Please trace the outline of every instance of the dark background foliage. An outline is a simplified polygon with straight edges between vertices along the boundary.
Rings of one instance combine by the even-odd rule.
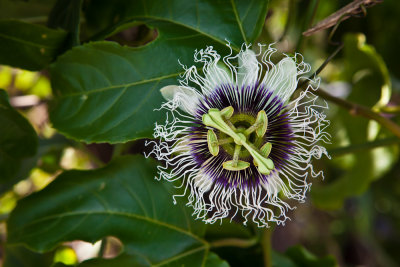
[[[5,267],[34,266],[272,266],[398,266],[400,261],[400,164],[399,158],[400,66],[398,62],[400,3],[396,0],[375,1],[263,0],[172,1],[42,0],[0,0],[0,89],[0,136],[0,261]],[[171,196],[176,189],[169,183],[156,181],[156,162],[143,156],[145,141],[152,138],[153,123],[164,119],[162,112],[153,112],[163,101],[158,89],[174,83],[183,71],[177,60],[186,65],[192,65],[194,50],[211,45],[222,54],[227,53],[226,40],[230,41],[233,51],[238,52],[243,43],[273,43],[282,52],[290,54],[300,52],[316,72],[328,57],[327,66],[318,71],[322,81],[318,95],[329,102],[330,108],[326,115],[332,121],[328,131],[333,137],[327,147],[332,158],[315,161],[315,169],[324,171],[325,179],[315,179],[307,201],[288,213],[291,218],[285,225],[263,230],[251,225],[245,227],[235,222],[209,225],[194,220],[182,197],[173,205]],[[313,31],[315,25],[327,26]],[[311,35],[302,34],[311,29]]]

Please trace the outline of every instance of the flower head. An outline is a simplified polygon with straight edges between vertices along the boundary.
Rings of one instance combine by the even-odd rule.
[[[225,218],[237,218],[245,223],[250,219],[260,226],[268,226],[268,222],[284,223],[287,218],[286,211],[293,208],[280,198],[283,197],[303,202],[310,185],[309,176],[314,177],[323,174],[314,172],[311,162],[313,158],[319,158],[326,153],[325,148],[317,144],[320,141],[329,141],[329,136],[324,129],[330,124],[319,110],[327,107],[325,102],[320,103],[312,92],[318,88],[319,79],[310,80],[307,89],[295,93],[298,81],[302,74],[309,72],[310,66],[303,62],[299,53],[292,57],[286,55],[276,64],[272,63],[271,56],[277,51],[271,45],[267,47],[260,45],[260,51],[257,55],[245,44],[237,55],[227,55],[222,59],[212,47],[208,47],[204,50],[196,51],[193,61],[204,64],[200,75],[196,66],[184,67],[185,73],[181,76],[180,85],[170,85],[161,89],[161,94],[168,100],[159,109],[167,111],[167,118],[164,125],[156,124],[154,137],[159,138],[159,142],[151,141],[153,148],[151,152],[157,159],[166,162],[166,166],[159,166],[159,178],[171,181],[180,180],[185,192],[181,196],[188,195],[188,205],[194,207],[194,216],[210,223]]]

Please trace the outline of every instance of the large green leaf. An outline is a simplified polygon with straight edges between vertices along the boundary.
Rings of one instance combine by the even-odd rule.
[[[43,26],[12,20],[2,20],[0,23],[0,64],[10,65],[11,66],[31,70],[40,70],[44,68],[55,59],[57,55],[61,53],[67,36],[66,32],[62,30],[55,30],[47,28]]]
[[[208,45],[212,45],[223,54],[229,53],[224,40],[240,39],[231,28],[232,16],[224,15],[223,11],[230,8],[217,3],[211,4],[204,1],[198,1],[202,9],[197,18],[199,23],[197,27],[187,22],[192,14],[180,13],[179,9],[172,9],[178,14],[173,14],[167,19],[157,16],[145,16],[146,11],[136,2],[137,8],[132,4],[127,7],[124,14],[137,14],[129,20],[136,19],[158,29],[159,33],[158,38],[150,44],[139,48],[123,47],[115,43],[107,42],[94,42],[73,49],[61,57],[51,68],[51,76],[55,97],[50,114],[51,121],[58,130],[68,136],[86,142],[124,142],[138,138],[151,137],[153,125],[156,121],[165,118],[163,113],[153,111],[160,106],[162,99],[159,89],[168,84],[178,84],[177,79],[184,71],[177,61],[190,66],[193,61],[193,54],[196,49],[204,48]],[[265,16],[265,4],[261,5],[263,12],[258,14],[256,26],[253,20],[247,19],[251,14],[255,4],[253,0],[247,4],[247,9],[244,9],[245,3],[240,5],[244,10],[248,10],[244,29],[260,27]],[[154,5],[151,10],[162,12],[166,10],[162,5]],[[211,29],[220,29],[216,32],[205,32],[206,26],[211,24],[215,25]],[[210,16],[217,10],[221,11],[218,16]],[[144,12],[141,16],[137,15],[139,11]],[[236,22],[237,31],[241,32]],[[117,2],[111,5],[118,7]],[[151,6],[152,1],[146,3]],[[241,43],[245,41],[242,36]],[[253,32],[248,36],[254,36]],[[233,47],[237,51],[239,47]]]
[[[240,1],[242,0],[220,0],[216,1],[202,0],[196,1],[174,0],[168,2],[168,7],[165,6],[166,2],[162,0],[142,1],[129,1],[121,0],[111,1],[104,0],[100,1],[90,1],[84,10],[88,24],[100,32],[96,35],[103,37],[108,35],[125,24],[135,21],[151,20],[168,22],[175,25],[179,25],[194,31],[195,33],[203,36],[223,45],[229,40],[237,51],[243,43],[251,43],[257,38],[261,31],[265,18],[267,9],[268,1],[260,0]]]
[[[94,242],[106,236],[114,236],[120,239],[124,245],[124,251],[129,254],[137,254],[148,264],[170,265],[181,263],[190,266],[200,266],[207,258],[210,246],[201,237],[204,232],[204,224],[193,220],[189,211],[184,205],[172,205],[173,186],[168,183],[155,181],[156,166],[152,160],[145,159],[141,156],[126,156],[116,160],[104,168],[91,171],[68,171],[63,173],[52,183],[41,191],[21,200],[11,214],[7,223],[8,227],[8,243],[13,244],[22,243],[37,251],[49,251],[61,242],[79,239]]]
[[[25,161],[33,157],[37,151],[38,141],[36,133],[28,121],[9,104],[7,94],[4,90],[0,90],[0,123],[1,127],[0,142],[0,192],[4,191],[4,189],[9,187],[8,184],[12,184],[15,179],[21,178],[19,176],[28,174],[27,173],[21,174],[20,171]],[[31,165],[29,169],[33,167]]]

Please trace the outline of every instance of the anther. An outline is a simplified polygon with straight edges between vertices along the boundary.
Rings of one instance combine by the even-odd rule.
[[[234,112],[234,110],[232,106],[228,106],[230,107],[227,107],[221,110],[221,114],[224,118],[228,120],[229,119],[231,118]]]
[[[219,143],[216,135],[213,130],[208,130],[207,136],[207,140],[208,146],[210,152],[213,156],[217,156],[219,152]]]
[[[242,146],[240,145],[236,145],[235,148],[233,159],[234,160],[227,161],[223,163],[223,168],[229,170],[234,171],[238,171],[243,170],[249,167],[250,165],[250,163],[243,161],[239,160],[240,151]]]
[[[272,149],[272,144],[269,142],[265,143],[260,149],[260,152],[262,156],[267,157],[268,157]]]
[[[263,137],[265,134],[267,130],[268,124],[268,118],[264,110],[260,110],[262,111],[258,112],[256,120],[254,124],[244,131],[244,134],[247,136],[251,134],[252,132],[256,131],[256,133],[258,137]]]

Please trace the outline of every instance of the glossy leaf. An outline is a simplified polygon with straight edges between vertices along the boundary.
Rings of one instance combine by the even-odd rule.
[[[129,254],[136,254],[143,258],[147,264],[154,264],[175,266],[184,264],[188,266],[199,266],[205,261],[208,254],[208,245],[201,237],[204,231],[204,223],[193,220],[188,209],[182,205],[173,206],[172,202],[173,188],[169,183],[161,183],[154,180],[156,167],[153,161],[139,156],[126,156],[115,161],[101,169],[90,171],[68,171],[63,173],[52,183],[42,190],[20,201],[8,219],[8,240],[9,244],[22,243],[37,251],[49,251],[61,242],[79,239],[90,242],[94,242],[106,236],[114,236],[120,239],[124,245],[124,251]]]
[[[36,133],[29,122],[17,111],[9,104],[7,94],[4,90],[0,90],[0,123],[1,127],[0,142],[0,192],[4,191],[5,188],[8,188],[8,184],[12,184],[15,179],[22,178],[19,176],[26,174],[21,174],[21,168],[25,160],[26,161],[33,157],[37,151],[38,141]],[[33,167],[31,165],[29,169]]]
[[[85,9],[86,18],[89,25],[99,31],[97,35],[98,38],[107,36],[115,31],[123,25],[135,21],[141,21],[152,20],[168,22],[175,25],[179,25],[194,31],[197,34],[213,40],[217,44],[225,45],[227,39],[231,42],[234,49],[238,50],[243,43],[252,43],[257,38],[261,31],[265,18],[267,9],[268,1],[256,0],[247,1],[231,0],[207,1],[206,0],[194,1],[175,0],[168,2],[168,8],[165,8],[165,2],[161,0],[144,1],[146,2],[117,0],[112,2],[104,0],[103,1],[89,2]]]
[[[139,48],[122,47],[117,44],[109,42],[94,42],[75,48],[61,57],[51,68],[51,75],[55,98],[50,115],[55,128],[69,137],[86,142],[125,142],[130,140],[152,136],[154,123],[158,120],[164,119],[165,115],[161,112],[154,112],[160,105],[163,100],[159,90],[164,86],[178,83],[179,75],[184,72],[178,61],[189,66],[193,63],[193,51],[212,45],[223,54],[230,53],[224,38],[231,40],[230,36],[244,42],[244,37],[236,36],[240,31],[236,22],[235,26],[236,31],[230,29],[233,17],[227,15],[223,16],[210,17],[210,13],[217,12],[220,8],[233,9],[229,7],[200,3],[203,8],[197,17],[198,26],[192,25],[194,19],[190,13],[186,14],[187,10],[174,9],[177,13],[166,19],[165,9],[155,1],[149,2],[146,10],[135,1],[123,9],[126,16],[133,14],[130,20],[137,19],[159,30],[159,37],[150,44]],[[215,32],[205,32],[205,27],[211,23],[220,27],[210,27],[219,30]],[[263,5],[259,14],[259,22],[266,15]],[[112,3],[111,11],[123,4]],[[247,26],[253,29],[261,26],[262,24]],[[148,15],[150,11],[165,15]],[[248,2],[249,7],[254,2]],[[106,6],[111,5],[107,1]]]
[[[62,30],[54,30],[43,26],[12,20],[2,20],[0,23],[0,64],[9,65],[15,67],[31,70],[40,70],[46,67],[50,63],[62,52],[67,33]]]

